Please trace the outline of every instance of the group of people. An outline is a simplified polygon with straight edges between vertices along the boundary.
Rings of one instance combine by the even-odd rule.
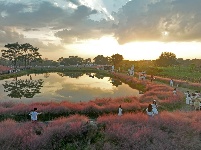
[[[146,110],[147,115],[151,117],[153,117],[153,116],[158,114],[158,108],[157,110],[158,106],[156,102],[156,100],[153,100],[153,103],[148,105],[148,108]]]
[[[154,101],[153,99],[153,103],[148,105],[148,108],[146,110],[147,115],[149,116],[153,116],[158,114],[158,106],[155,99]],[[118,109],[118,116],[122,116],[122,112],[123,110],[121,106],[121,104]]]
[[[190,105],[195,107],[195,109],[199,109],[200,111],[201,105],[201,96],[200,91],[195,91],[194,93],[190,93],[188,90],[186,93],[184,93],[186,96],[186,104]]]

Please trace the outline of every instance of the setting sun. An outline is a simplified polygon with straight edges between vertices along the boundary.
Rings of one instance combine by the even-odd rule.
[[[176,54],[177,58],[191,59],[198,58],[200,52],[199,52],[201,45],[201,43],[197,42],[168,42],[170,43],[153,41],[147,42],[140,41],[138,42],[131,42],[126,44],[120,45],[114,37],[110,36],[105,36],[107,37],[103,37],[98,40],[94,40],[82,41],[78,44],[74,44],[70,46],[66,46],[68,50],[69,49],[73,49],[73,51],[69,51],[69,50],[66,51],[66,55],[72,55],[77,54],[78,56],[82,56],[86,58],[90,57],[94,58],[98,55],[110,56],[117,53],[123,55],[124,59],[129,60],[154,60],[158,58],[162,52],[171,52],[175,54]]]

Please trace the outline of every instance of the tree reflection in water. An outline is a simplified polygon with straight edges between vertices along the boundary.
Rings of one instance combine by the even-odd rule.
[[[80,72],[65,72],[63,73],[57,73],[59,76],[64,77],[62,76],[67,76],[71,78],[78,78],[84,75],[84,73]]]
[[[29,98],[33,98],[33,96],[39,93],[41,93],[40,90],[44,81],[42,79],[36,80],[31,80],[33,79],[27,80],[28,79],[24,80],[19,79],[18,81],[16,77],[14,81],[5,81],[5,84],[3,84],[4,90],[4,92],[10,92],[7,96],[11,97],[12,98],[19,98],[21,99],[22,97]]]
[[[112,78],[110,78],[110,81],[112,82],[109,82],[113,84],[111,85],[118,87],[118,86],[123,84],[122,83],[120,80]]]

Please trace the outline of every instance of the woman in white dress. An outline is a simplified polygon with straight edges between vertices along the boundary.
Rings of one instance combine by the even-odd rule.
[[[177,95],[177,91],[176,88],[174,88],[173,93],[173,95]]]
[[[123,111],[121,107],[121,106],[120,104],[118,111],[118,115],[121,116],[122,115],[122,111]]]
[[[153,105],[149,104],[147,110],[146,108],[147,115],[151,117],[154,116],[154,112],[153,111],[152,106]]]
[[[156,100],[153,100],[153,104],[150,105],[152,105],[152,109],[154,114],[158,114],[158,112],[157,107],[158,107],[156,103]]]

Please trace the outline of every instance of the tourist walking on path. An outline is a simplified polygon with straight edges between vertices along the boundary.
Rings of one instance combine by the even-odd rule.
[[[40,114],[42,114],[37,112],[37,108],[33,108],[35,109],[28,114],[31,116],[31,120],[32,122],[36,122],[38,118],[37,116]]]
[[[122,115],[122,111],[123,111],[121,107],[121,106],[120,104],[118,111],[118,116],[121,116]]]

